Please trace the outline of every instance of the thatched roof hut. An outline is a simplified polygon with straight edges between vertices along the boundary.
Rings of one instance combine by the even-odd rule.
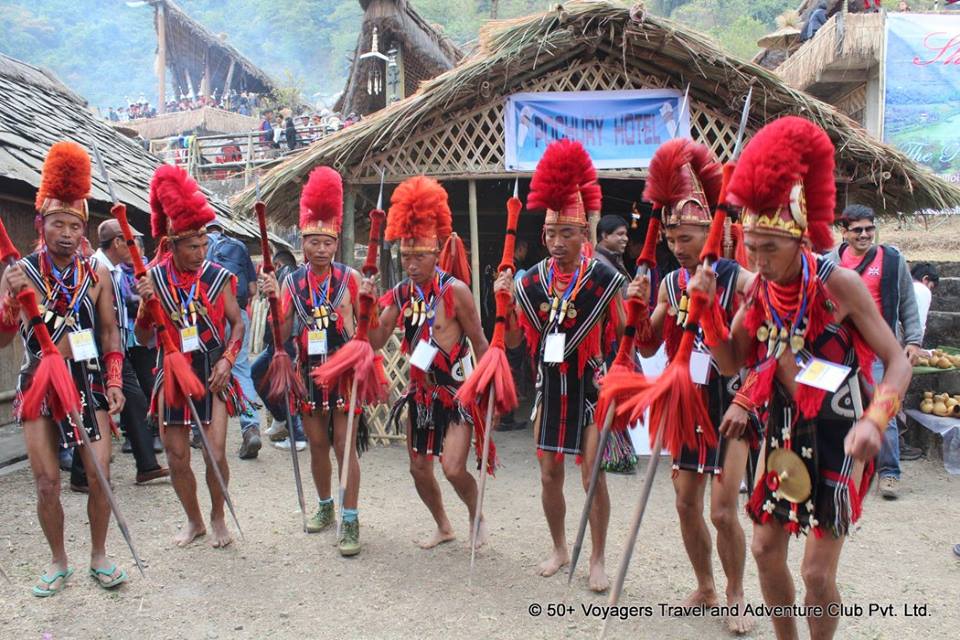
[[[314,145],[309,150],[277,166],[261,179],[261,191],[273,215],[286,223],[295,222],[300,188],[311,168],[329,164],[344,174],[344,181],[371,201],[382,168],[388,183],[396,183],[409,176],[424,173],[448,180],[510,179],[530,174],[506,172],[504,161],[504,97],[519,91],[575,91],[690,87],[692,137],[709,145],[722,160],[732,151],[740,110],[749,86],[754,88],[747,135],[782,114],[800,114],[820,124],[835,142],[841,198],[875,204],[882,209],[913,210],[924,207],[943,208],[960,204],[960,190],[909,160],[903,153],[870,137],[859,125],[827,104],[789,86],[772,71],[723,53],[713,40],[671,21],[649,13],[640,4],[631,9],[603,0],[573,2],[543,14],[489,24],[482,30],[480,50],[451,70],[422,85],[417,93]],[[643,178],[643,170],[600,170],[601,178]],[[234,202],[243,209],[252,205],[254,193],[247,189]]]
[[[136,142],[98,118],[88,109],[86,101],[64,85],[48,71],[0,54],[0,205],[6,221],[28,215],[27,236],[32,238],[32,208],[36,190],[39,186],[43,161],[50,146],[58,140],[73,140],[92,152],[92,140],[96,140],[110,174],[117,196],[127,205],[133,224],[145,233],[149,228],[149,183],[160,161]],[[231,232],[250,240],[260,237],[255,223],[236,219],[227,205],[208,192],[211,202]],[[102,218],[108,215],[111,203],[106,186],[98,172],[94,171],[90,206],[93,216]],[[21,250],[27,248],[22,237],[18,244]]]
[[[191,18],[172,0],[147,0],[155,9],[154,22],[158,40],[159,107],[163,109],[165,93],[165,71],[169,68],[175,97],[199,92],[205,95],[222,95],[232,89],[263,94],[273,93],[277,85],[269,76],[231,45],[227,43],[225,34],[215,34]]]
[[[454,67],[463,57],[462,51],[436,27],[426,22],[415,10],[409,0],[359,0],[364,13],[360,34],[344,91],[334,108],[345,115],[351,113],[366,116],[397,100],[413,94],[422,83]]]

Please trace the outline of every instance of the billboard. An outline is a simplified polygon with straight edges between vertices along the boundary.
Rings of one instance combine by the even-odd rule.
[[[548,143],[561,138],[579,139],[589,153],[597,169],[626,168],[646,168],[659,145],[675,136],[689,137],[690,126],[688,106],[679,114],[683,99],[681,91],[659,90],[597,91],[518,93],[507,97],[505,112],[505,165],[508,170],[530,171],[534,170]]]
[[[896,147],[917,163],[929,167],[942,177],[952,182],[960,182],[960,15],[937,14],[889,13],[885,21],[886,29],[885,85],[883,131],[884,141]]]

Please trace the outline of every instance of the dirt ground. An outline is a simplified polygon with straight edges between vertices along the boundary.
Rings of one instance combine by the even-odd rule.
[[[586,590],[587,544],[573,587],[567,591],[565,575],[539,578],[534,570],[547,551],[549,538],[540,507],[538,474],[530,430],[498,435],[503,467],[488,485],[485,507],[491,528],[490,544],[479,553],[472,587],[467,584],[469,552],[465,509],[441,477],[446,506],[460,536],[457,541],[426,552],[411,541],[431,531],[432,520],[415,493],[402,446],[377,447],[364,456],[360,511],[363,552],[353,560],[339,557],[332,532],[307,536],[300,532],[288,453],[266,446],[257,461],[241,461],[231,454],[232,492],[247,539],[220,551],[201,541],[181,551],[170,544],[183,516],[169,483],[135,487],[132,457],[117,452],[114,467],[116,492],[147,566],[147,578],[139,577],[117,529],[110,527],[109,552],[131,575],[131,581],[114,594],[102,591],[86,576],[87,540],[85,498],[64,488],[68,549],[76,573],[63,593],[46,600],[33,597],[29,590],[49,558],[37,521],[30,473],[23,465],[0,478],[0,559],[14,583],[0,582],[0,638],[64,640],[70,638],[459,638],[598,638],[601,620],[585,615],[580,605],[605,605],[607,600]],[[843,618],[837,638],[955,637],[960,621],[956,602],[960,563],[949,550],[960,538],[960,479],[947,476],[939,462],[905,462],[902,499],[887,503],[871,492],[861,528],[847,544],[840,569],[840,588],[846,603],[863,607],[864,613]],[[654,607],[654,616],[611,624],[609,638],[726,638],[718,618],[664,618],[658,603],[677,603],[694,585],[676,524],[669,465],[662,461],[621,604]],[[613,506],[607,564],[611,575],[619,562],[641,476],[609,476]],[[567,529],[571,542],[583,499],[571,462],[568,471]],[[759,606],[761,598],[754,562],[748,555],[746,583],[747,601]],[[894,605],[895,618],[867,614],[869,604]],[[773,638],[771,624],[764,618],[750,637]],[[575,607],[561,618],[546,615],[549,603]],[[791,545],[791,563],[798,581],[801,541]],[[916,605],[926,605],[926,617],[905,617]],[[229,447],[235,453],[239,437],[235,422]],[[535,603],[544,609],[538,618],[528,612]],[[721,568],[714,558],[719,588],[723,588]],[[202,468],[202,459],[194,455],[194,470]]]
[[[879,242],[891,244],[899,248],[911,263],[922,261],[957,261],[956,239],[960,233],[960,215],[942,215],[940,216],[909,216],[899,220],[894,217],[883,218],[878,222],[879,232],[877,238]]]

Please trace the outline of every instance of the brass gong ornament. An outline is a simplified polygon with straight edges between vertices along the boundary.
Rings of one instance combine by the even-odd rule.
[[[777,486],[773,489],[779,492],[780,496],[792,503],[800,504],[806,502],[812,493],[812,482],[808,471],[801,457],[791,450],[783,448],[778,448],[771,453],[767,460],[767,471],[775,476]]]

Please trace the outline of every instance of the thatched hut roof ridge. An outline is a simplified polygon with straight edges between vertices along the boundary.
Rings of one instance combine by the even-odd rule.
[[[674,22],[646,12],[639,4],[630,9],[606,0],[588,0],[568,3],[545,13],[489,25],[483,31],[480,50],[453,69],[421,85],[417,93],[351,127],[318,142],[303,153],[280,164],[261,179],[261,191],[271,210],[284,220],[293,220],[299,185],[314,166],[329,165],[343,172],[346,183],[358,179],[372,161],[400,148],[425,131],[446,127],[460,116],[473,113],[485,106],[497,109],[505,97],[530,83],[578,59],[602,59],[629,77],[652,76],[666,79],[666,86],[681,89],[689,83],[692,105],[739,120],[739,111],[749,87],[753,86],[753,101],[748,127],[751,132],[780,115],[798,114],[811,119],[827,131],[837,148],[838,170],[852,196],[897,210],[950,207],[960,203],[960,190],[916,164],[899,151],[870,137],[858,124],[829,105],[789,86],[772,71],[724,53],[710,38]],[[501,157],[498,165],[475,172],[478,178],[505,174]],[[253,203],[253,190],[246,190],[234,202],[243,208]],[[388,183],[407,177],[386,175]],[[613,170],[600,174],[617,178]],[[443,169],[433,174],[443,178]]]
[[[212,57],[210,64],[218,77],[225,77],[231,59],[238,68],[234,73],[234,78],[231,84],[237,84],[243,73],[260,86],[244,87],[248,90],[267,93],[275,90],[278,85],[266,72],[262,70],[222,37],[214,33],[192,18],[172,0],[148,0],[152,6],[162,5],[165,11],[166,21],[167,55],[168,63],[178,59],[193,58],[193,65],[202,68],[203,60],[203,49],[209,49]],[[194,42],[178,42],[178,36],[188,35]],[[199,90],[199,83],[195,83],[194,90]]]

